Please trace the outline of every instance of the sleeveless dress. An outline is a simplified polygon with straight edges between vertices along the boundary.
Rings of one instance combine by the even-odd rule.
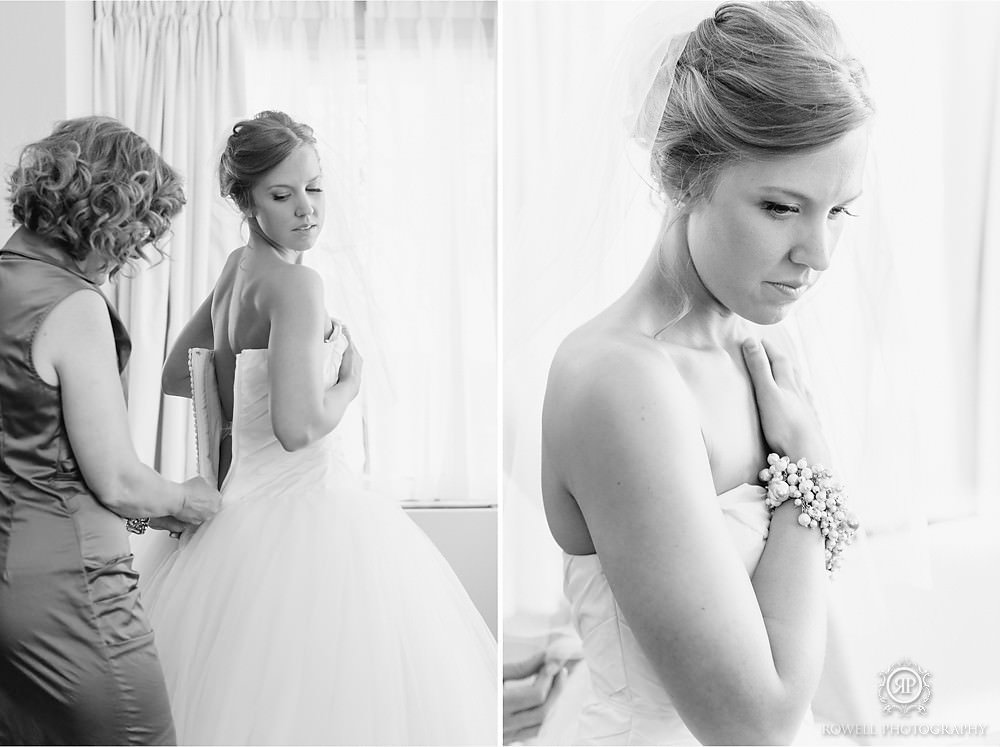
[[[144,581],[143,593],[155,630],[181,744],[496,744],[496,642],[452,570],[430,541],[397,504],[362,489],[343,458],[337,431],[297,452],[285,452],[273,433],[270,421],[267,350],[246,349],[237,356],[232,429],[232,464],[222,486],[223,509],[194,532],[182,536],[177,547]],[[222,418],[211,352],[195,349],[190,356],[199,472],[215,485]],[[339,332],[326,343],[326,384],[335,383],[347,341]]]
[[[700,744],[683,722],[650,662],[642,650],[614,597],[597,554],[582,556],[564,555],[564,590],[570,604],[573,623],[582,640],[585,661],[589,671],[591,684],[577,722],[578,734],[565,743],[588,745],[693,745]],[[744,483],[718,497],[729,534],[749,574],[753,573],[763,551],[769,528],[770,515],[763,501],[765,488]],[[808,713],[796,741],[805,738],[812,720]]]
[[[85,482],[74,457],[63,419],[59,388],[40,379],[30,357],[34,337],[41,324],[56,305],[78,290],[101,291],[73,267],[68,255],[63,265],[54,259],[5,249],[0,255],[0,743],[135,744],[171,744],[175,739],[165,687],[149,623],[141,603],[124,521],[98,501]],[[125,367],[131,345],[123,325],[109,304],[120,369]]]

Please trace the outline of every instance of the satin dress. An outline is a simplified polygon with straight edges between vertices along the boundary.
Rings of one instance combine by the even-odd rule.
[[[59,388],[42,381],[32,363],[31,352],[36,331],[55,306],[81,289],[101,291],[77,271],[67,255],[64,262],[32,253],[32,239],[0,254],[0,743],[85,744],[170,744],[176,741],[167,696],[150,625],[141,603],[124,521],[98,501],[87,485],[76,462],[63,419]],[[120,369],[124,367],[132,347],[123,324],[109,305]]]

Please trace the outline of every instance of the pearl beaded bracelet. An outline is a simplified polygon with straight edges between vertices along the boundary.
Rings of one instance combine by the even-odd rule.
[[[767,492],[764,502],[772,512],[786,500],[793,499],[796,506],[800,507],[799,524],[807,528],[818,528],[824,537],[826,569],[832,574],[841,564],[841,555],[845,547],[853,542],[859,523],[857,519],[845,506],[846,496],[840,483],[834,480],[830,471],[818,465],[812,466],[803,458],[795,462],[787,457],[772,453],[767,457],[768,467],[759,472],[759,480],[767,486]]]

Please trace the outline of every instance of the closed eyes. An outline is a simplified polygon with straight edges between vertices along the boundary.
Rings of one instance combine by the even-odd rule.
[[[774,218],[778,219],[800,213],[799,205],[780,203],[769,201],[765,201],[761,203],[761,208],[771,214]],[[830,210],[830,217],[835,219],[843,215],[854,217],[858,217],[857,214],[853,213],[845,206],[837,206]]]
[[[276,193],[272,195],[272,199],[278,202],[282,202],[288,199],[292,195],[289,193]],[[318,187],[311,187],[306,189],[307,192],[314,193],[321,193],[323,192],[322,188]]]

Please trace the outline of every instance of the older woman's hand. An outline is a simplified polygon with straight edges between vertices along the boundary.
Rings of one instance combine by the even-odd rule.
[[[157,530],[169,531],[171,537],[177,538],[184,532],[196,528],[196,525],[183,522],[171,516],[153,517],[149,522],[149,528]]]
[[[541,651],[526,659],[503,665],[503,740],[505,744],[528,739],[537,734],[548,712],[562,688],[565,678],[563,663],[557,660],[547,660],[545,651]]]
[[[182,508],[173,517],[186,524],[199,525],[217,512],[221,505],[221,496],[219,492],[201,477],[195,477],[183,482],[184,499]]]

